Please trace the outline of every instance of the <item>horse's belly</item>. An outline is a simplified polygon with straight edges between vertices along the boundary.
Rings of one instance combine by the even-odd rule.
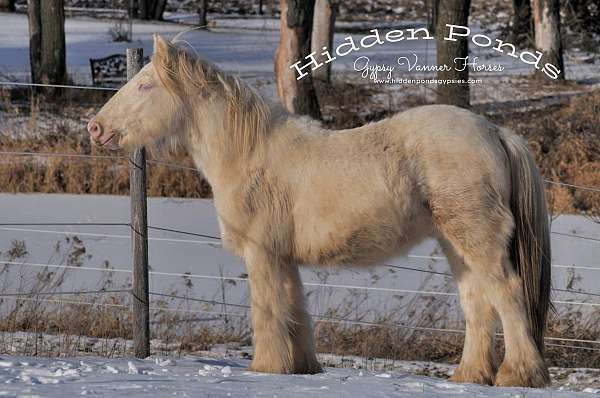
[[[296,254],[299,262],[309,264],[346,264],[367,265],[376,263],[406,251],[430,232],[423,218],[403,217],[391,209],[367,208],[369,209],[357,209],[351,212],[345,212],[339,209],[331,211],[328,217],[320,217],[314,214],[302,217],[296,225],[295,231],[296,235]]]

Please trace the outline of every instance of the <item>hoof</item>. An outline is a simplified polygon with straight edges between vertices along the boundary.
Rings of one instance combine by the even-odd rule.
[[[518,367],[506,364],[502,364],[496,376],[495,385],[503,387],[518,387],[541,388],[550,384],[550,377],[547,368],[544,364],[537,365],[535,364],[523,365]]]
[[[469,371],[464,371],[460,365],[455,371],[453,375],[449,379],[450,381],[460,383],[470,383],[486,385],[493,385],[494,381],[494,373],[492,369],[488,370],[476,369]]]
[[[288,367],[281,365],[277,366],[276,364],[270,363],[261,362],[254,360],[252,362],[248,369],[248,370],[256,372],[266,373],[281,374],[315,374],[323,372],[323,369],[316,359],[308,363],[295,364],[293,367]]]
[[[294,369],[294,373],[301,374],[312,374],[323,373],[323,368],[316,359],[315,360],[301,366],[299,366]]]
[[[254,372],[266,373],[277,374],[288,374],[293,373],[290,366],[286,366],[285,364],[280,363],[276,363],[276,361],[266,361],[258,359],[255,357],[252,361],[248,369]]]

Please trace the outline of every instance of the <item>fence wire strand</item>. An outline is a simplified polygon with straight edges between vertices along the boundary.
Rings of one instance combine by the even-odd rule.
[[[118,289],[114,290],[104,290],[82,291],[68,291],[46,292],[30,292],[4,293],[0,293],[0,298],[7,297],[18,297],[22,296],[26,297],[37,296],[65,295],[75,295],[92,294],[125,293],[130,293],[132,289]]]
[[[4,81],[0,81],[0,85],[9,86],[15,86],[38,87],[59,88],[78,89],[87,90],[110,91],[118,91],[120,88],[108,87],[91,86],[77,85],[68,85],[52,84],[36,83],[22,82]]]

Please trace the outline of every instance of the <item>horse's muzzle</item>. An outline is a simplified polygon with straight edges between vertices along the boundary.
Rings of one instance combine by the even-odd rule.
[[[94,143],[99,144],[97,145],[103,146],[109,142],[114,137],[115,133],[109,134],[105,134],[103,130],[102,126],[93,119],[87,124],[87,129]]]

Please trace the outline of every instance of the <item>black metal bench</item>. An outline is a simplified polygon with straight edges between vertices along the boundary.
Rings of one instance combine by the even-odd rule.
[[[126,73],[127,69],[126,62],[126,56],[123,54],[115,54],[102,58],[90,59],[90,63],[93,86],[114,87],[118,87],[123,85],[126,81]],[[144,57],[144,65],[150,61],[149,57]]]

